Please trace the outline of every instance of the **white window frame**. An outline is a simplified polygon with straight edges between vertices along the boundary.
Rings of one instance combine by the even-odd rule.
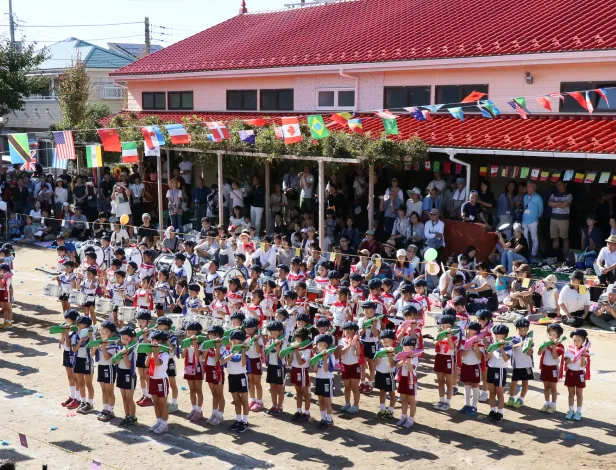
[[[317,88],[315,100],[316,106],[314,107],[318,110],[354,110],[356,106],[357,100],[356,92],[355,88]],[[355,93],[354,106],[338,106],[338,97],[340,91],[351,91]],[[319,92],[331,92],[334,91],[334,106],[319,106]]]

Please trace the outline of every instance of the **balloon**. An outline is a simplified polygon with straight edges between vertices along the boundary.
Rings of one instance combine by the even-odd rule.
[[[437,262],[430,261],[432,262],[427,262],[425,266],[425,270],[429,275],[434,276],[438,275],[440,271],[440,267]]]
[[[130,218],[128,214],[125,214],[120,217],[120,223],[123,225],[125,225],[129,223]]]
[[[424,254],[424,260],[428,262],[433,261],[438,257],[438,253],[436,249],[432,248],[429,248]]]

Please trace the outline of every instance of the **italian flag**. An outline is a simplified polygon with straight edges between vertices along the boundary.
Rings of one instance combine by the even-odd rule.
[[[101,145],[86,145],[87,168],[97,168],[103,166],[102,159],[102,149]]]
[[[122,163],[139,163],[139,158],[137,148],[137,142],[121,142],[122,150]]]

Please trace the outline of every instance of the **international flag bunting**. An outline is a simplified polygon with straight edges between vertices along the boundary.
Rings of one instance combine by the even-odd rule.
[[[86,162],[88,168],[97,168],[103,166],[102,157],[102,149],[101,145],[87,145],[86,148]]]
[[[610,173],[611,172],[602,172],[600,175],[598,183],[601,184],[605,184],[609,181]]]
[[[205,136],[208,141],[215,141],[215,137],[211,134],[210,133],[206,133]]]
[[[454,108],[449,108],[448,110],[452,116],[456,119],[458,119],[463,122],[464,122],[464,115],[463,111],[461,107],[452,107]]]
[[[585,94],[585,98],[587,106],[587,111],[588,109],[589,114],[592,114],[594,110],[594,108],[591,100],[589,94],[591,92],[587,91]]]
[[[32,172],[36,171],[36,167],[37,159],[36,157],[37,149],[33,149],[31,150],[30,151],[30,161],[25,162],[21,165],[20,169],[23,171]],[[38,147],[38,143],[36,146]]]
[[[529,173],[530,169],[527,167],[523,167],[521,168],[520,177],[522,179],[524,179],[528,178]]]
[[[53,151],[52,168],[57,169],[64,170],[68,168],[68,160],[66,159],[62,159],[58,158],[57,152],[54,148]]]
[[[314,139],[321,139],[329,136],[328,130],[321,115],[310,115],[307,119],[311,134]]]
[[[413,171],[418,171],[419,169],[419,163],[414,163],[413,166]]]
[[[595,89],[594,91],[600,95],[603,99],[608,107],[609,107],[609,102],[607,96],[606,90],[604,89]]]
[[[404,108],[413,118],[419,121],[427,121],[432,119],[429,111],[420,109],[421,108],[413,107],[406,107],[408,108]]]
[[[498,166],[491,166],[490,169],[490,177],[496,177],[498,174]]]
[[[554,92],[547,95],[550,97],[556,97],[560,99],[562,101],[564,101],[564,95],[560,93],[556,92]]]
[[[444,173],[446,174],[450,174],[451,172],[451,162],[444,162]]]
[[[512,101],[508,102],[508,103],[523,119],[527,119],[530,114],[531,114],[525,106],[525,102],[524,98],[517,98]],[[519,103],[522,102],[523,104]]]
[[[566,182],[572,181],[575,173],[574,170],[566,170],[563,177],[563,181]]]
[[[500,110],[495,106],[493,100],[484,100],[478,102],[479,108],[483,116],[488,118],[492,118],[500,114]]]
[[[440,172],[441,170],[441,163],[440,161],[436,161],[432,164],[432,168],[434,172]]]
[[[613,178],[612,179],[610,185],[612,186],[616,186],[616,175],[615,175],[611,177]]]
[[[58,158],[63,159],[69,159],[73,160],[76,159],[74,143],[72,131],[54,131],[53,134],[55,145],[56,151],[57,149]]]
[[[513,167],[511,172],[510,175],[511,178],[519,178],[520,174],[520,167],[516,166],[514,167]]]
[[[283,134],[282,127],[280,126],[274,126],[274,128],[275,138],[279,139],[283,139]]]
[[[137,142],[122,142],[122,163],[139,163],[139,158],[137,148]]]
[[[382,119],[392,119],[394,120],[398,117],[389,111],[385,109],[386,110],[380,110],[374,111],[375,114]]]
[[[429,161],[425,161],[424,165],[424,169],[427,171],[430,171],[431,169],[431,162]]]
[[[589,184],[593,183],[595,181],[597,174],[597,172],[595,171],[588,171],[584,179],[584,183]]]
[[[560,179],[562,172],[560,171],[555,171],[552,175],[550,180],[554,183],[560,180]]]
[[[488,94],[485,93],[476,91],[473,91],[460,102],[465,103],[474,102],[481,99]]]
[[[569,92],[568,95],[575,99],[581,107],[588,111],[587,103],[583,95],[579,92]]]
[[[341,126],[344,127],[348,124],[347,123],[352,116],[352,114],[348,112],[343,112],[341,113],[334,113],[331,117],[332,120]]]
[[[121,144],[117,129],[98,129],[97,131],[100,138],[105,151],[110,152],[121,152]]]
[[[244,143],[252,144],[253,146],[256,142],[256,138],[255,135],[254,130],[240,130],[239,133],[240,141]]]
[[[348,120],[348,126],[350,131],[357,133],[363,134],[363,125],[360,118],[354,118]]]
[[[455,173],[456,175],[460,175],[462,172],[462,165],[460,164],[455,164]]]
[[[254,119],[248,119],[244,120],[245,124],[257,127],[262,127],[266,125],[267,123],[266,119],[258,118]]]
[[[430,112],[435,113],[439,111],[442,108],[443,104],[438,104],[434,105],[425,105],[421,107],[427,108]]]
[[[533,180],[537,180],[539,177],[540,173],[540,169],[538,168],[533,168],[531,171],[530,175],[530,179]]]
[[[537,97],[536,100],[542,107],[550,111],[552,111],[551,104],[549,98],[545,97]]]
[[[282,131],[285,144],[290,144],[297,143],[302,141],[302,136],[300,131],[299,122],[297,117],[281,117]]]
[[[508,175],[509,169],[510,168],[505,166],[501,168],[501,171],[500,176],[506,178]]]
[[[165,139],[163,134],[158,126],[146,126],[140,128],[142,134],[144,138],[144,143],[145,147],[149,149],[153,149],[158,146],[162,146],[165,145]]]
[[[222,121],[216,121],[212,122],[205,122],[206,126],[213,136],[214,137],[214,141],[219,142],[223,140],[227,140],[230,139],[230,135],[229,131],[225,125]]]
[[[548,180],[550,173],[550,172],[546,170],[542,170],[544,171],[541,171],[539,180],[543,182]]]
[[[170,136],[171,140],[173,144],[190,144],[191,140],[191,136],[187,132],[184,127],[180,124],[172,124],[170,125],[164,125]],[[122,143],[122,151],[124,154],[124,146]]]
[[[386,134],[391,135],[397,135],[400,133],[399,132],[396,119],[390,119],[382,118],[383,125],[385,130]]]
[[[574,182],[577,183],[582,183],[584,180],[584,173],[577,173],[576,171],[574,178]]]
[[[28,139],[28,135],[25,133],[20,134],[8,134],[9,151],[11,159],[11,164],[21,164],[29,162],[31,159],[31,153]]]

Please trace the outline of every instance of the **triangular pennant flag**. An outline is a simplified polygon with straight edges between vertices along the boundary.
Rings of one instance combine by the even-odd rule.
[[[485,93],[476,91],[473,91],[460,102],[465,103],[474,102],[481,99],[488,94]]]
[[[137,142],[122,142],[122,163],[138,163],[139,161]]]
[[[457,163],[455,165],[455,173],[456,175],[460,175],[462,171],[462,165]]]
[[[524,97],[517,97],[519,98],[514,98],[514,101],[524,108],[526,108],[526,102]]]
[[[103,166],[102,157],[102,149],[101,145],[87,145],[86,148],[86,159],[88,168],[97,168]]]
[[[98,129],[97,131],[100,138],[105,151],[110,152],[121,152],[121,144],[117,129]]]
[[[527,167],[522,167],[521,170],[520,177],[521,179],[525,179],[528,178],[529,173],[530,169]]]
[[[334,113],[331,117],[332,120],[341,126],[344,127],[346,126],[348,121],[352,116],[352,114],[348,112],[342,112],[340,113]]]
[[[540,169],[538,168],[533,168],[531,171],[530,175],[530,179],[533,180],[537,180],[539,177],[540,173]]]
[[[459,119],[460,121],[464,122],[464,115],[463,111],[461,107],[453,107],[448,109],[450,113],[455,119]]]
[[[486,166],[482,166],[481,168],[480,166],[479,172],[480,176],[487,176],[487,168]]]
[[[574,178],[574,182],[577,183],[582,183],[584,180],[584,173],[580,173],[576,172]]]
[[[494,165],[490,167],[490,177],[496,177],[498,174],[498,166]]]
[[[607,93],[605,89],[601,88],[602,89],[595,89],[594,91],[600,95],[605,102],[608,107],[609,107],[609,102],[607,97]]]
[[[536,99],[539,104],[546,109],[550,111],[552,111],[551,104],[549,98],[545,97],[537,97]]]
[[[506,178],[508,174],[509,170],[509,167],[503,166],[501,169],[501,177]]]
[[[424,113],[423,113],[421,109],[414,107],[408,107],[403,109],[407,110],[413,118],[419,121],[423,121],[427,120],[427,119]]]
[[[354,118],[348,120],[348,126],[349,130],[356,133],[363,134],[363,126],[362,122],[360,118]]]
[[[427,171],[430,171],[431,169],[431,163],[428,159],[428,161],[425,161],[424,165],[424,169]]]
[[[329,136],[329,132],[325,125],[324,121],[321,115],[310,115],[307,119],[311,134],[314,139],[321,139]]]
[[[571,181],[573,178],[575,173],[574,170],[566,170],[563,177],[563,181],[566,182]]]
[[[594,110],[594,108],[591,100],[589,94],[591,92],[587,91],[585,94],[585,99],[587,107],[589,114],[592,114]]]
[[[539,180],[542,181],[547,181],[549,177],[550,173],[548,170],[543,170],[540,172],[540,176]]]
[[[382,118],[382,121],[386,134],[391,135],[398,135],[399,133],[396,119],[390,119]]]
[[[513,167],[511,172],[510,175],[511,178],[519,178],[520,176],[520,167],[516,166],[514,167]]]
[[[430,112],[435,113],[439,111],[442,108],[443,104],[436,104],[434,105],[424,105],[421,107],[427,108]]]
[[[594,182],[596,178],[597,174],[597,172],[595,171],[588,171],[584,179],[584,183],[590,184]]]
[[[487,117],[491,118],[500,115],[500,110],[495,106],[493,101],[491,100],[483,100],[478,102],[478,105],[480,110],[485,117]],[[490,116],[487,116],[484,112],[484,111],[490,114]]]
[[[413,166],[413,171],[418,171],[419,169],[419,163],[414,163]]]
[[[601,184],[605,184],[609,181],[610,173],[611,172],[602,172],[600,175],[598,183]]]
[[[440,172],[441,170],[441,162],[439,161],[435,161],[432,166],[434,172]]]
[[[426,121],[432,121],[432,117],[430,111],[426,110],[421,110],[421,112],[423,115]]]
[[[518,98],[514,100],[507,103],[524,119],[528,119],[528,116],[531,114],[526,107],[520,104],[517,100],[521,99],[519,98]],[[523,98],[522,101],[524,101]]]
[[[583,95],[579,92],[569,92],[568,95],[575,99],[581,107],[587,110],[588,110],[586,101]]]
[[[446,174],[450,174],[451,172],[451,162],[444,162],[444,173]]]
[[[610,185],[612,186],[616,186],[616,173],[612,178]]]
[[[299,125],[298,117],[281,117],[282,130],[285,144],[290,144],[297,143],[302,141],[302,137]]]
[[[389,111],[385,109],[386,110],[378,110],[373,112],[379,117],[383,119],[392,119],[394,120],[398,117]]]
[[[562,173],[561,171],[555,171],[554,173],[553,171],[551,178],[550,177],[551,182],[555,182],[559,181]]]
[[[485,109],[483,107],[479,106],[479,109],[483,117],[490,119],[494,118],[493,117],[492,114]]]
[[[244,120],[245,124],[257,127],[262,127],[266,125],[267,123],[266,119],[260,118],[257,118],[253,119],[248,119]]]
[[[548,95],[550,97],[556,97],[560,99],[562,101],[564,101],[564,95],[560,93],[556,92],[553,92]]]

